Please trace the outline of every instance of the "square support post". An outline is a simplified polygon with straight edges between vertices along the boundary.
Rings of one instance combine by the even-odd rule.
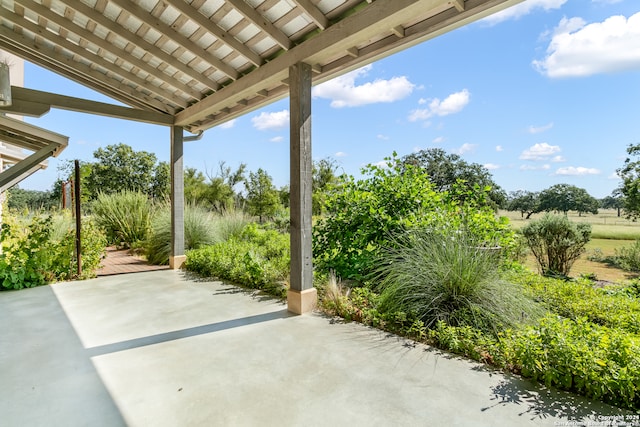
[[[178,126],[171,126],[171,162],[170,166],[171,174],[171,192],[170,196],[171,202],[171,251],[169,261],[170,268],[175,269],[181,268],[186,259],[185,253],[184,234],[184,185],[183,162],[183,128]]]
[[[311,137],[311,82],[312,70],[310,65],[303,63],[297,63],[289,68],[290,106],[290,242],[291,259],[290,286],[287,298],[288,302],[288,310],[297,314],[302,314],[313,310],[317,303],[317,292],[313,285],[312,250],[312,160]]]

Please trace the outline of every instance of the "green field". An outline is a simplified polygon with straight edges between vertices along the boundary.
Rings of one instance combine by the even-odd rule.
[[[589,261],[586,257],[596,249],[600,249],[604,255],[614,255],[616,249],[633,244],[633,240],[640,239],[640,222],[629,221],[623,217],[617,217],[616,210],[600,210],[598,215],[588,214],[581,216],[570,212],[568,216],[574,222],[586,222],[592,224],[592,238],[586,247],[586,252],[575,263],[571,271],[571,276],[578,276],[582,274],[595,274],[598,279],[615,282],[637,277],[637,274],[628,273],[619,269],[610,267],[605,264]],[[518,212],[501,211],[500,215],[508,217],[513,228],[517,230],[521,228],[533,219],[540,218],[543,214],[535,214],[528,220],[523,220]],[[535,271],[537,267],[534,256],[527,256],[526,265]]]
[[[585,214],[581,216],[575,213],[568,213],[569,219],[576,222],[586,222],[592,224],[592,238],[597,239],[632,240],[640,239],[640,222],[636,222],[617,216],[617,210],[605,210],[601,209],[598,214]],[[533,214],[529,220],[524,220],[518,212],[500,211],[499,215],[508,217],[514,229],[519,229],[533,219],[540,218],[545,213]]]

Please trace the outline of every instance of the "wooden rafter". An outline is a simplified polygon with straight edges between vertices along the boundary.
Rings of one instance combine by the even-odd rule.
[[[134,15],[140,20],[173,40],[174,42],[188,50],[228,76],[230,78],[234,80],[238,79],[239,74],[235,69],[216,58],[204,49],[188,38],[184,36],[170,26],[157,19],[151,14],[140,7],[127,0],[110,0],[124,10],[127,10]]]
[[[162,98],[165,102],[173,104],[183,108],[187,105],[186,102],[177,101],[175,96],[150,83],[146,80],[133,73],[124,73],[123,69],[115,64],[108,61],[97,53],[93,53],[92,51],[65,39],[55,39],[56,35],[51,31],[41,31],[39,26],[24,18],[14,14],[11,19],[23,28],[40,35],[41,38],[48,41],[52,44],[56,43],[59,46],[70,52],[83,58],[89,62],[99,66],[117,76],[121,76],[122,80],[127,80]]]
[[[283,48],[289,50],[293,44],[289,38],[270,21],[255,10],[243,0],[227,0],[237,11],[253,23],[259,28],[264,31]]]
[[[78,12],[84,15],[89,19],[94,22],[117,33],[118,36],[123,38],[134,46],[136,46],[170,65],[186,75],[215,91],[221,86],[216,82],[207,78],[182,62],[177,60],[172,56],[156,46],[148,42],[142,37],[131,32],[124,26],[112,21],[100,13],[81,2],[77,2],[74,7]]]
[[[317,26],[323,30],[329,26],[329,21],[326,17],[316,6],[312,4],[310,0],[293,0],[313,21]]]
[[[171,4],[174,7],[190,19],[197,23],[203,28],[210,32],[219,40],[233,49],[246,58],[256,66],[260,65],[264,62],[263,59],[249,48],[230,35],[226,31],[210,20],[201,13],[185,2],[181,1],[177,1]]]
[[[42,17],[68,30],[92,44],[123,58],[133,66],[137,67],[155,79],[163,81],[188,94],[196,101],[200,99],[200,93],[178,80],[177,79],[169,80],[162,79],[162,75],[158,75],[157,70],[146,62],[132,55],[128,55],[126,51],[120,50],[107,40],[98,37],[93,33],[37,3],[32,0],[13,0]],[[167,100],[175,98],[172,94],[164,90],[155,92]],[[126,78],[122,71],[121,67],[110,66],[109,70],[115,74],[121,75]],[[152,91],[153,85],[147,85],[146,87]]]

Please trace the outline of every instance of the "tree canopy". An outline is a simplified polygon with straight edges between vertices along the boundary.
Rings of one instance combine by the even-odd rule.
[[[568,184],[556,184],[542,191],[539,197],[539,211],[544,211],[548,212],[553,211],[562,212],[565,214],[569,211],[577,211],[580,215],[583,213],[589,213],[598,214],[599,201],[588,194],[587,190]]]
[[[617,175],[621,178],[622,182],[621,186],[619,190],[624,198],[624,209],[626,216],[633,219],[637,219],[640,215],[640,162],[637,158],[640,153],[640,144],[632,145],[627,146],[627,157],[622,168],[617,169]]]
[[[250,214],[259,217],[260,223],[266,218],[273,217],[277,210],[279,205],[279,197],[278,192],[272,183],[272,179],[265,170],[259,168],[256,173],[250,171],[249,179],[245,181],[247,205]]]
[[[519,190],[510,193],[506,208],[507,210],[520,212],[522,217],[529,219],[531,215],[540,211],[540,193],[523,190]]]
[[[489,201],[494,210],[505,205],[506,199],[506,192],[495,183],[491,174],[485,167],[477,163],[469,163],[456,154],[450,154],[439,148],[431,148],[407,155],[401,158],[401,162],[406,165],[412,165],[421,168],[428,176],[430,181],[433,185],[434,190],[441,192],[448,191],[455,185],[460,183],[471,190],[476,186],[482,189],[488,189]]]

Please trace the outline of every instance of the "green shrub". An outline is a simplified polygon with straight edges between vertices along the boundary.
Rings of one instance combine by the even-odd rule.
[[[615,248],[615,264],[620,268],[626,271],[635,272],[640,272],[640,240],[636,240],[633,245],[627,247]]]
[[[286,282],[289,275],[289,236],[272,230],[264,230],[259,228],[254,224],[249,224],[240,236],[228,238],[228,240],[187,252],[186,269],[207,277],[214,277],[228,280],[252,288],[261,289],[278,296],[282,297],[286,295]]]
[[[640,407],[640,348],[637,341],[622,331],[595,325],[584,318],[573,320],[550,316],[541,320],[539,324],[520,331],[510,332],[501,339],[501,350],[514,370],[518,371],[524,376],[543,382],[548,386],[552,386],[604,401],[625,408],[636,409]]]
[[[612,293],[606,288],[594,288],[592,282],[584,279],[569,281],[541,277],[531,273],[521,273],[516,276],[511,277],[511,281],[516,281],[527,287],[536,299],[546,304],[549,309],[560,315],[571,319],[586,318],[593,323],[613,328],[621,329],[633,334],[640,334],[640,301],[623,293]]]
[[[217,219],[209,212],[202,207],[187,205],[184,211],[184,238],[185,250],[196,249],[222,240],[218,235],[216,227]],[[145,252],[148,261],[153,264],[164,265],[168,264],[171,251],[171,216],[169,207],[157,210],[153,217],[149,237],[144,244]]]
[[[465,228],[477,237],[478,241],[488,246],[499,245],[507,251],[514,241],[506,219],[498,219],[490,208],[485,203],[489,189],[476,188],[472,191],[463,185],[454,186],[449,192],[435,192],[428,176],[421,168],[403,164],[395,157],[388,160],[388,168],[370,165],[363,169],[364,179],[356,180],[352,177],[344,177],[333,192],[327,195],[324,210],[326,216],[318,220],[313,229],[313,243],[314,263],[320,271],[334,270],[339,278],[366,281],[377,265],[384,248],[391,245],[390,237],[412,228],[453,229]]]
[[[29,223],[23,226],[16,221],[11,221],[5,214],[5,222],[0,233],[2,244],[2,253],[0,253],[0,289],[19,289],[44,285],[56,281],[77,278],[77,263],[75,255],[75,229],[68,219],[56,219],[57,227],[51,227],[54,222],[51,216],[31,218]],[[82,256],[83,273],[81,278],[92,277],[100,264],[106,243],[105,237],[90,219],[83,219]]]
[[[110,244],[122,245],[127,248],[135,247],[147,239],[151,219],[152,207],[148,197],[144,193],[129,191],[122,191],[114,194],[99,194],[92,206],[92,211],[95,216],[97,224],[105,231]]]
[[[499,330],[519,324],[525,317],[529,320],[541,314],[542,310],[524,295],[521,287],[501,280],[498,269],[498,254],[493,250],[479,246],[479,242],[466,231],[436,233],[429,230],[417,230],[397,237],[381,260],[377,275],[381,279],[382,299],[381,310],[391,312],[408,312],[413,314],[430,329],[440,322],[455,326],[467,325],[480,330],[495,333]]]
[[[521,233],[525,238],[540,267],[542,275],[567,277],[574,262],[584,251],[584,247],[590,239],[591,225],[586,223],[576,223],[569,220],[566,216],[547,214],[538,220],[532,221],[521,229]]]

